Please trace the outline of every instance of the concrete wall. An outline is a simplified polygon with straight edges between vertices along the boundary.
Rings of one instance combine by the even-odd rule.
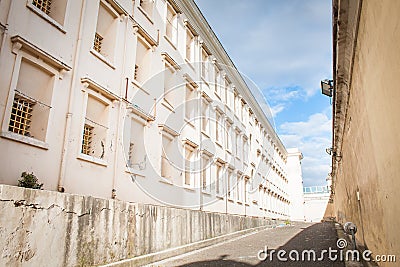
[[[304,217],[306,221],[311,222],[319,222],[323,219],[327,206],[329,199],[329,193],[315,193],[311,194],[304,194]]]
[[[290,205],[289,207],[290,219],[296,221],[304,221],[304,215],[305,209],[304,205],[303,184],[301,164],[301,161],[303,157],[302,153],[297,149],[288,149],[288,156],[287,163],[288,173],[291,178],[288,183],[288,187],[290,198]]]
[[[353,221],[358,227],[357,240],[376,254],[398,254],[400,250],[400,232],[398,228],[400,221],[400,206],[398,202],[398,194],[400,190],[399,172],[400,146],[400,122],[400,92],[399,88],[400,76],[400,54],[398,46],[400,39],[400,18],[398,14],[400,7],[400,1],[390,1],[371,0],[362,2],[357,33],[357,10],[358,1],[335,1],[338,12],[336,25],[338,34],[334,36],[336,46],[335,53],[335,86],[334,138],[334,147],[340,157],[335,158],[333,162],[334,210],[339,222]],[[395,266],[390,263],[386,266]],[[356,49],[351,49],[354,44]]]
[[[271,220],[206,212],[124,202],[50,191],[27,189],[0,184],[0,266],[82,266],[103,264],[147,254],[199,241],[245,229],[272,224]]]

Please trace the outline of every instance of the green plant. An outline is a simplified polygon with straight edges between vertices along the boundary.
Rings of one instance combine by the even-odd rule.
[[[291,225],[291,224],[290,220],[286,220],[285,223],[285,225]]]
[[[39,184],[38,181],[37,177],[32,173],[23,172],[21,175],[21,179],[18,180],[18,186],[21,187],[36,189],[42,189],[43,185],[43,183]]]

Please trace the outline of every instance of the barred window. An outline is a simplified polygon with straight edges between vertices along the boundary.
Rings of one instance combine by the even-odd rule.
[[[81,153],[88,155],[92,154],[91,153],[91,147],[93,132],[93,127],[87,124],[84,125],[83,136]]]
[[[38,8],[42,11],[47,14],[50,14],[51,4],[52,1],[50,0],[33,0],[32,3],[34,6]]]
[[[103,38],[100,34],[96,33],[95,32],[94,44],[93,49],[98,52],[101,53],[101,49]]]
[[[30,132],[31,120],[33,109],[34,104],[33,102],[16,95],[14,98],[9,125],[9,131],[15,133],[26,136],[30,137],[31,136]]]

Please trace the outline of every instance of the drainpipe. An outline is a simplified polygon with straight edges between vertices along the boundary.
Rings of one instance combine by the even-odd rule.
[[[84,22],[83,15],[85,14],[86,4],[86,0],[82,0],[82,3],[80,15],[80,22],[77,42],[75,52],[75,56],[70,85],[70,92],[68,102],[68,109],[66,117],[66,123],[63,140],[63,147],[61,156],[60,173],[59,171],[58,188],[56,189],[60,192],[65,192],[64,183],[67,169],[66,168],[66,164],[68,153],[69,137],[70,137],[73,106],[74,92],[75,90],[73,85],[74,85],[77,78],[77,70],[79,63],[80,52],[83,27]]]
[[[118,169],[118,162],[119,158],[118,155],[119,149],[118,149],[120,144],[123,145],[123,142],[119,142],[120,138],[120,128],[122,127],[117,127],[116,131],[115,148],[114,166],[112,183],[112,187],[111,198],[114,199],[116,198],[116,180]],[[121,79],[120,88],[120,94],[121,99],[119,102],[119,106],[117,118],[118,118],[117,122],[118,124],[121,122],[122,104],[123,103],[122,98],[124,87],[125,89],[125,98],[127,98],[128,86],[129,79],[127,76],[126,79]],[[129,22],[128,16],[126,16],[122,19],[125,19],[126,23],[125,24],[124,47],[123,53],[124,53],[122,65],[122,73],[125,73],[126,57],[125,58],[127,46],[126,42],[127,38],[128,26],[128,20]],[[125,82],[125,87],[124,84],[124,80]]]

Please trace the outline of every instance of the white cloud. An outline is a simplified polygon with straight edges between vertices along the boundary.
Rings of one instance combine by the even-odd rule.
[[[277,116],[276,115],[284,110],[285,106],[284,104],[277,104],[279,105],[272,106],[271,109],[272,116],[273,118]]]
[[[302,162],[303,178],[305,186],[320,185],[326,185],[325,179],[330,171],[330,156],[326,154],[325,149],[331,146],[331,141],[329,137],[330,135],[332,122],[325,113],[315,113],[308,117],[307,121],[287,122],[282,124],[279,128],[283,134],[280,136],[286,147],[298,147],[303,154],[304,158]]]

